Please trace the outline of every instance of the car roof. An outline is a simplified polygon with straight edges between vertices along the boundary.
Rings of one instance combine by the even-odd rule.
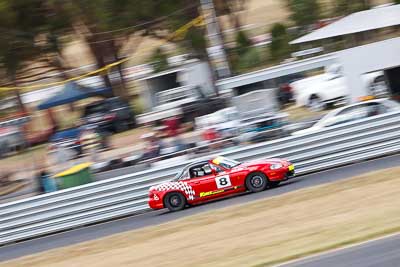
[[[348,108],[353,107],[370,103],[381,103],[386,102],[391,100],[387,98],[382,98],[380,99],[375,99],[366,101],[362,101],[348,105],[332,110],[332,112],[337,113],[343,110]]]
[[[382,103],[386,102],[391,101],[390,99],[386,98],[379,98],[381,99],[376,99],[365,101],[363,101],[355,103],[338,108],[331,111],[324,115],[314,126],[320,123],[322,123],[327,119],[331,117],[337,116],[338,114],[344,110],[352,107],[356,107],[362,105],[370,103]]]
[[[209,163],[210,160],[203,160],[199,161],[196,161],[189,164],[185,166],[185,168],[189,168],[200,164],[204,164]]]
[[[362,101],[358,102],[342,107],[343,108],[341,109],[350,107],[354,106],[358,106],[359,105],[371,103],[384,102],[383,100],[385,99],[372,99],[374,100]]]

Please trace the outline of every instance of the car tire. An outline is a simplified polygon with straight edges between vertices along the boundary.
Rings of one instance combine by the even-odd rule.
[[[127,121],[118,121],[114,123],[114,132],[117,133],[123,132],[129,129],[129,125]]]
[[[279,186],[280,182],[281,181],[270,181],[268,185],[270,189],[271,188],[275,188]]]
[[[248,176],[245,183],[246,184],[246,188],[251,192],[255,193],[260,192],[264,190],[268,187],[269,183],[268,179],[264,173],[259,172],[255,172],[248,175]]]
[[[326,105],[318,95],[312,95],[309,100],[308,103],[308,108],[311,110],[316,112],[324,110],[326,107]]]
[[[389,87],[384,75],[380,75],[373,79],[373,80],[369,85],[368,87],[370,94],[371,95],[377,98],[389,97]]]
[[[182,194],[177,192],[173,192],[166,195],[164,199],[164,206],[170,210],[171,211],[178,211],[184,209],[186,205],[186,199]]]

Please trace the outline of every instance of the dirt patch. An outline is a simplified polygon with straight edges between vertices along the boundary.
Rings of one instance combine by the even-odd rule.
[[[331,110],[325,110],[318,112],[314,112],[309,109],[305,107],[298,107],[294,105],[287,107],[285,109],[281,110],[289,115],[288,116],[289,121],[299,121],[316,118],[321,116],[324,115],[330,111]]]
[[[19,180],[21,181],[16,181],[12,183],[10,183],[6,185],[1,185],[0,188],[0,196],[2,196],[15,192],[24,188],[28,183],[28,182],[24,180]]]
[[[236,206],[200,214],[161,225],[121,234],[12,261],[0,264],[0,266],[50,266],[54,267],[69,266],[244,266],[268,266],[275,263],[387,233],[400,231],[400,167],[361,176],[348,180],[301,190],[244,205]]]

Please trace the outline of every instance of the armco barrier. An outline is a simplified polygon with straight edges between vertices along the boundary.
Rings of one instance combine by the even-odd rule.
[[[147,191],[149,186],[171,179],[187,162],[121,176],[77,187],[0,205],[0,245],[16,241],[35,237],[123,216],[141,213],[149,210],[147,203]],[[220,154],[240,160],[250,160],[259,158],[280,157],[286,158],[295,163],[298,174],[304,174],[380,156],[396,153],[400,151],[400,111],[333,127],[329,129],[303,136],[294,136],[263,143],[251,145]]]

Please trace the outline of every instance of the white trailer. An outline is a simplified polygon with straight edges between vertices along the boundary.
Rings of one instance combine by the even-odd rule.
[[[191,60],[178,67],[173,69],[148,76],[139,80],[140,92],[140,96],[143,102],[145,113],[136,117],[139,123],[148,123],[163,119],[168,117],[182,114],[181,105],[192,103],[201,97],[201,94],[208,97],[215,96],[215,92],[209,67],[207,63],[196,60]],[[200,89],[200,94],[198,91],[196,88]]]

